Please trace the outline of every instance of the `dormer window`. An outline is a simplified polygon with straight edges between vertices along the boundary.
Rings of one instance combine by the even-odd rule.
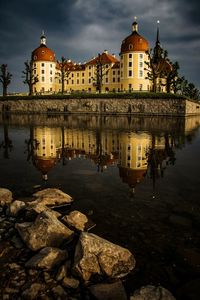
[[[129,44],[129,50],[132,50],[133,49],[133,45],[131,44]]]

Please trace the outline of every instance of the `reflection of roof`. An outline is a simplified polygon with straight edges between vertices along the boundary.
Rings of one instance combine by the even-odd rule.
[[[43,45],[43,44],[41,45],[32,52],[32,60],[35,61],[50,61],[54,62],[55,60],[55,53],[50,49],[45,46],[47,45]]]
[[[137,31],[133,31],[132,34],[125,38],[122,42],[121,49],[121,53],[123,53],[135,51],[147,51],[149,47],[148,42],[147,40],[137,33]]]
[[[56,158],[53,158],[47,159],[35,157],[33,163],[34,165],[38,170],[42,172],[42,174],[46,174],[55,166],[56,162]]]
[[[123,182],[128,184],[131,187],[135,187],[137,183],[140,183],[144,178],[146,174],[147,169],[135,169],[127,168],[119,166],[119,174],[122,179]]]

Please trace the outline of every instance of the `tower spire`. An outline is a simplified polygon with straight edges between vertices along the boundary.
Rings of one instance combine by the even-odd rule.
[[[157,21],[157,31],[156,44],[160,44],[160,39],[159,26],[160,21],[158,19]]]

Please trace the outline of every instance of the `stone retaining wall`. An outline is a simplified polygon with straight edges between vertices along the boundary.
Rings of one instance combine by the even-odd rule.
[[[130,114],[153,115],[171,115],[176,116],[195,115],[200,114],[200,105],[196,102],[188,100],[182,99],[68,99],[64,100],[56,99],[55,100],[51,99],[47,100],[41,99],[35,100],[16,100],[0,101],[0,112],[4,111],[8,111],[14,113],[61,113],[74,113],[83,114],[87,113],[98,114]]]

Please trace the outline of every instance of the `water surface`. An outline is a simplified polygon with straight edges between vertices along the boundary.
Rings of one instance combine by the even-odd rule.
[[[37,189],[48,187],[57,187],[71,195],[74,199],[73,209],[78,209],[87,214],[97,224],[93,231],[101,236],[121,245],[132,251],[136,258],[137,264],[134,272],[128,281],[129,289],[134,290],[141,285],[150,284],[160,284],[169,289],[179,298],[187,282],[200,278],[200,196],[200,161],[199,157],[200,147],[200,118],[166,118],[156,117],[152,118],[134,117],[59,116],[27,116],[11,115],[0,119],[0,186],[12,190],[16,199],[29,196]]]

